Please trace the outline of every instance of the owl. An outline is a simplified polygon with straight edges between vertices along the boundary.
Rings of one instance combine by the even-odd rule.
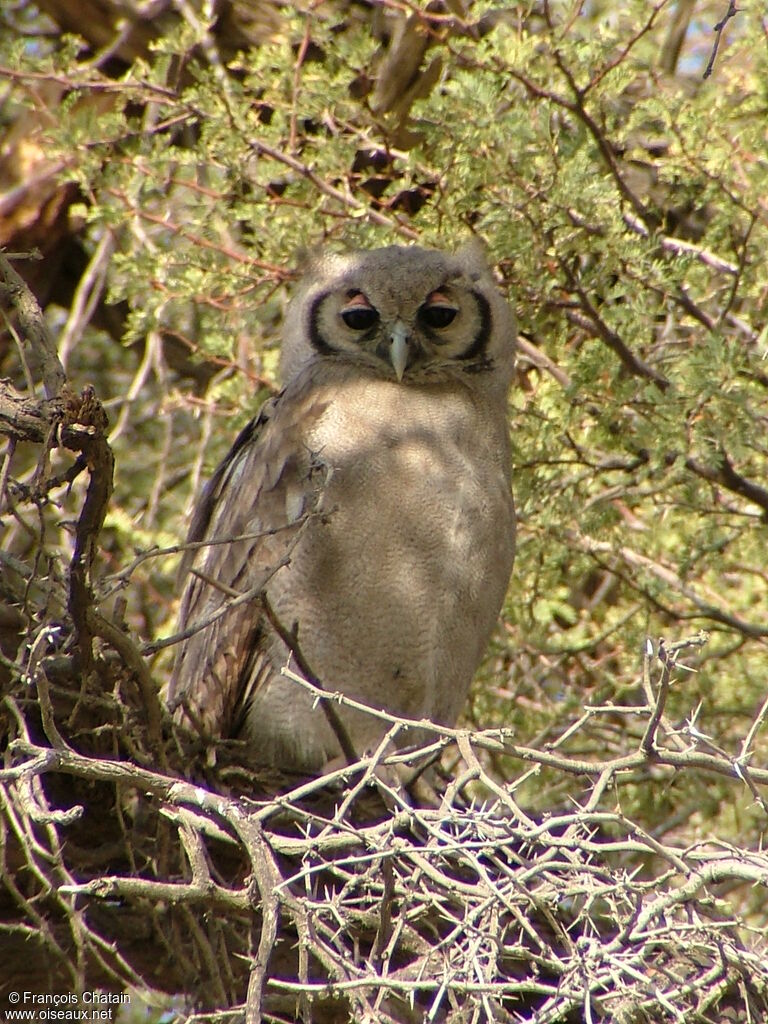
[[[334,701],[341,732],[318,705],[316,696],[283,669],[319,682],[324,689],[405,718],[455,724],[504,600],[514,557],[515,529],[506,405],[514,363],[515,329],[512,312],[495,286],[481,250],[469,246],[453,254],[417,247],[393,247],[316,258],[300,283],[286,313],[281,358],[282,389],[243,430],[205,488],[190,523],[180,616],[182,634],[168,696],[177,716],[209,737],[243,737],[252,760],[284,770],[314,772],[340,756],[345,736],[358,756],[375,749],[391,725],[380,717]],[[416,727],[402,730],[394,741],[402,748],[424,738]]]

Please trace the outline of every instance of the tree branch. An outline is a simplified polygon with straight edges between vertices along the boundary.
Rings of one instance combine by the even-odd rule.
[[[4,256],[0,252],[0,297],[11,301],[16,308],[22,332],[22,344],[28,347],[40,369],[46,398],[39,401],[21,396],[7,383],[0,384],[0,429],[14,439],[32,440],[45,445],[63,444],[82,454],[82,459],[90,473],[85,499],[75,529],[75,544],[70,566],[68,606],[74,625],[83,669],[87,672],[93,668],[92,636],[87,617],[93,603],[92,570],[98,547],[98,540],[113,489],[114,457],[106,436],[108,421],[106,414],[92,387],[87,385],[78,397],[70,388],[40,307],[29,289]]]
[[[711,76],[719,48],[723,32],[729,20],[734,17],[738,13],[738,9],[734,0],[729,0],[729,4],[728,9],[723,17],[713,28],[716,34],[709,60],[702,76],[705,79]]]
[[[578,295],[581,306],[588,318],[589,323],[599,338],[617,355],[624,366],[633,374],[651,381],[658,386],[661,391],[666,391],[670,383],[668,379],[634,353],[618,334],[607,325],[594,306],[582,285],[565,260],[558,254],[557,260],[565,276],[569,289]]]
[[[685,465],[692,472],[706,480],[720,485],[726,489],[743,497],[762,508],[765,516],[768,517],[768,489],[748,480],[736,471],[727,453],[721,449],[718,464],[714,467],[709,467],[693,457],[686,458]]]
[[[46,398],[51,399],[57,398],[66,383],[66,374],[59,360],[56,346],[37,302],[24,281],[11,265],[7,256],[0,251],[0,302],[4,300],[10,302],[16,309],[21,329],[22,340],[40,369]]]

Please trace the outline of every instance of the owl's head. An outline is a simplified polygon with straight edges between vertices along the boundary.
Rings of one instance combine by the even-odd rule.
[[[516,328],[511,310],[497,289],[479,246],[467,246],[454,254],[417,247],[391,247],[320,258],[312,264],[288,307],[281,362],[283,381],[289,383],[308,363],[326,359],[367,367],[377,374],[403,383],[437,381],[461,372],[481,375],[506,388],[512,375]]]

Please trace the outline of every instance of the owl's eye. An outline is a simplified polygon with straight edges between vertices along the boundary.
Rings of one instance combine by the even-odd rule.
[[[357,293],[341,311],[341,316],[347,327],[355,331],[363,331],[372,327],[380,317],[378,311],[368,303],[362,293]]]
[[[361,331],[366,330],[374,325],[380,316],[377,311],[370,307],[355,307],[346,310],[341,313],[342,318],[347,326],[351,329],[357,331]]]
[[[458,310],[442,293],[434,292],[420,310],[420,318],[426,326],[435,329],[442,329],[450,325],[456,317]]]

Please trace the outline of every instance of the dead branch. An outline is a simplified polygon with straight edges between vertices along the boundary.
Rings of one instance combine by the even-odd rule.
[[[737,885],[768,885],[768,858],[762,850],[737,850],[725,845],[682,846],[671,836],[653,835],[614,806],[614,794],[629,776],[660,770],[705,772],[744,786],[728,752],[678,745],[674,728],[663,719],[664,695],[684,653],[707,639],[701,635],[660,645],[648,661],[648,674],[660,665],[661,682],[644,707],[611,708],[614,714],[642,712],[649,719],[640,746],[620,758],[584,760],[573,745],[596,715],[582,714],[557,751],[520,747],[505,730],[473,733],[382,715],[395,729],[430,728],[438,746],[456,743],[464,765],[439,808],[419,807],[386,783],[390,766],[420,763],[426,750],[393,753],[390,744],[324,778],[276,783],[250,774],[234,790],[232,778],[184,779],[190,768],[169,745],[166,770],[143,767],[121,754],[120,727],[71,736],[61,686],[44,687],[46,734],[36,741],[33,709],[16,696],[5,699],[14,727],[0,778],[4,835],[0,900],[7,942],[0,936],[8,984],[21,985],[25,966],[13,949],[47,949],[50,992],[77,982],[87,987],[141,983],[167,992],[182,992],[199,1008],[237,1008],[251,1021],[291,1015],[299,998],[312,1020],[341,1021],[348,1019],[457,1021],[476,1011],[491,1019],[561,1020],[567,1014],[604,1024],[620,1018],[624,1005],[642,1005],[651,1019],[663,1019],[669,1005],[684,1015],[705,1000],[758,1018],[768,1010],[768,966],[742,942],[734,914],[711,912],[711,895]],[[514,797],[517,770],[502,784],[484,766],[484,751],[501,748],[527,772],[531,766],[579,775],[587,784],[581,799],[540,818],[525,812]],[[468,805],[457,797],[471,776],[492,798]],[[768,769],[750,769],[754,785],[768,785]],[[14,880],[21,862],[30,880],[24,892]],[[81,952],[74,962],[66,936],[75,932]],[[186,969],[199,961],[211,985]],[[583,1016],[585,992],[589,992],[590,1016]],[[216,920],[215,942],[204,921]],[[131,808],[131,829],[119,825]],[[318,689],[296,674],[297,685]]]
[[[34,297],[22,279],[13,268],[6,255],[0,252],[0,302],[7,301],[16,309],[24,347],[39,368],[43,382],[46,399],[55,399],[60,393],[66,382],[66,374],[59,360],[55,343]]]
[[[734,0],[729,0],[728,9],[723,17],[713,28],[715,36],[711,53],[706,67],[702,76],[705,79],[711,76],[714,66],[723,33],[730,19],[734,17],[738,13],[738,9]]]
[[[70,564],[68,606],[75,628],[83,670],[88,673],[93,667],[92,635],[88,623],[88,615],[93,603],[92,569],[96,555],[99,536],[113,488],[114,457],[106,437],[107,417],[92,387],[86,386],[78,396],[70,388],[58,357],[56,346],[35,298],[5,257],[0,253],[0,298],[8,299],[15,307],[22,332],[22,344],[31,354],[41,373],[46,397],[40,400],[22,396],[6,382],[0,383],[0,430],[13,441],[31,440],[44,445],[40,465],[46,467],[50,448],[60,444],[80,453],[79,465],[90,472],[85,500],[76,524],[74,549]],[[44,489],[46,472],[37,481],[38,488]]]

